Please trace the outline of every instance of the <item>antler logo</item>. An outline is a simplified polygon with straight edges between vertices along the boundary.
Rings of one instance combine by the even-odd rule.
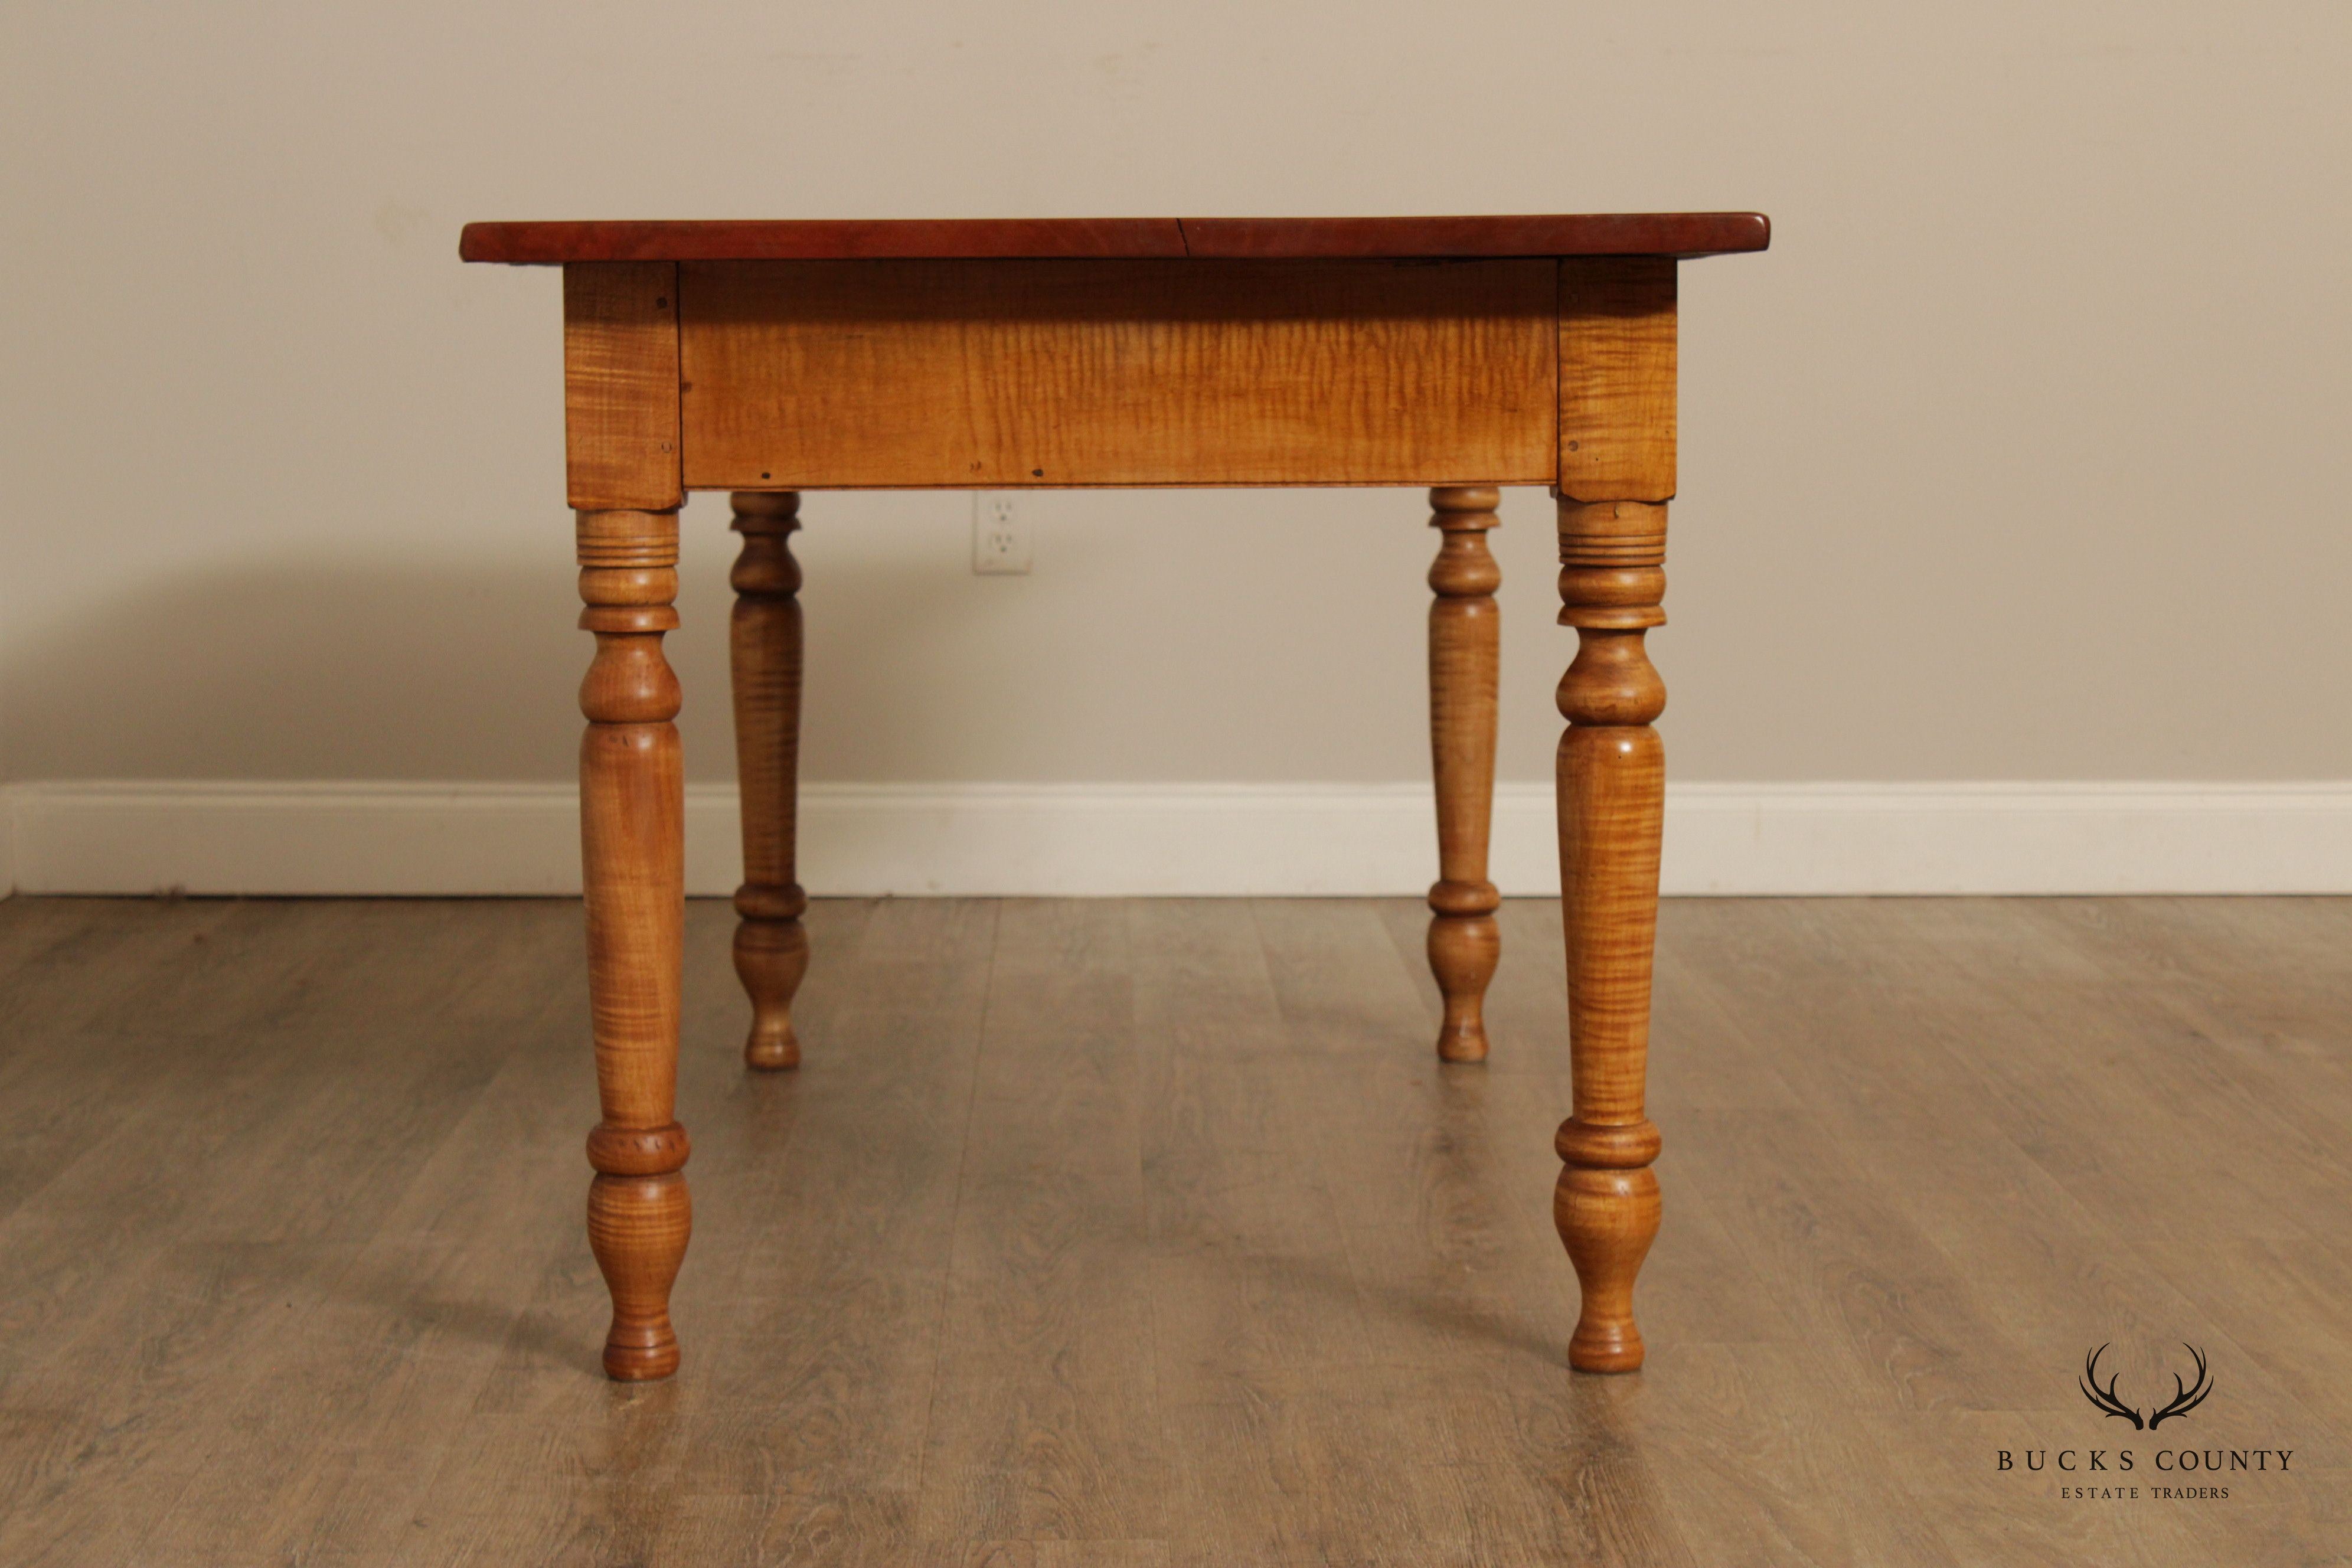
[[[2186,1415],[2209,1395],[2212,1388],[2207,1362],[2199,1348],[2183,1343],[2196,1364],[2195,1383],[2185,1384],[2176,1373],[2176,1397],[2160,1409],[2153,1411],[2145,1421],[2136,1407],[2124,1402],[2116,1391],[2117,1377],[2112,1373],[2104,1387],[2097,1381],[2098,1360],[2110,1346],[2105,1343],[2088,1354],[2079,1386],[2088,1402],[2109,1416],[2128,1419],[2135,1429],[2154,1430],[2164,1419]]]

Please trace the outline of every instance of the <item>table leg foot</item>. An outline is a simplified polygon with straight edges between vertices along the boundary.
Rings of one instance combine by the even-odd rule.
[[[652,1176],[600,1174],[592,1183],[588,1206],[590,1246],[608,1285],[614,1310],[602,1360],[608,1376],[622,1382],[667,1378],[679,1367],[679,1348],[668,1311],[669,1294],[683,1258],[691,1226],[691,1206],[684,1177],[676,1173]]]
[[[1659,1184],[1646,1163],[1632,1169],[1598,1164],[1595,1161],[1635,1152],[1601,1146],[1612,1134],[1633,1133],[1648,1144],[1633,1157],[1654,1159],[1657,1144],[1655,1130],[1645,1121],[1635,1128],[1582,1128],[1573,1120],[1563,1125],[1556,1143],[1566,1163],[1555,1189],[1553,1218],[1580,1283],[1581,1309],[1570,1345],[1570,1364],[1580,1372],[1612,1373],[1638,1370],[1645,1352],[1632,1306],[1635,1279],[1660,1225]]]
[[[735,908],[740,919],[732,944],[734,967],[752,1006],[752,1018],[743,1052],[746,1066],[761,1071],[779,1071],[797,1068],[802,1056],[792,1017],[792,1002],[809,963],[809,942],[797,910],[805,908],[805,897],[796,885],[781,889],[747,884],[735,895]],[[792,915],[772,918],[761,911],[776,908],[794,908]]]

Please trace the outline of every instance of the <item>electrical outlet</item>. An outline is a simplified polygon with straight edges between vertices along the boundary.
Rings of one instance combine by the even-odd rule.
[[[1014,492],[978,492],[973,497],[972,549],[972,572],[982,574],[1028,574],[1032,566],[1033,541],[1027,523],[1019,511]]]

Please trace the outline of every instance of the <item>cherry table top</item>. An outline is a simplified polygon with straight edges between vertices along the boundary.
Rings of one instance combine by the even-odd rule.
[[[1769,219],[1758,213],[1657,213],[1648,214],[1369,217],[635,221],[472,223],[462,231],[459,255],[466,261],[526,264],[607,261],[950,258],[1402,258],[1661,255],[1685,258],[1765,249],[1769,240]]]

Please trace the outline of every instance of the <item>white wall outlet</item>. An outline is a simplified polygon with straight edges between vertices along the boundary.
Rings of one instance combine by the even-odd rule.
[[[1032,567],[1033,540],[1026,521],[1021,516],[1014,492],[978,492],[973,497],[972,547],[972,572],[982,574],[1027,574]]]

